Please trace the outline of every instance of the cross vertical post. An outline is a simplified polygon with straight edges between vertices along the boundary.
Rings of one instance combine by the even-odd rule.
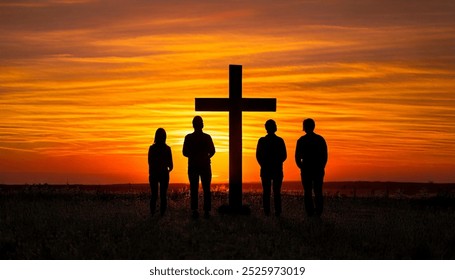
[[[241,104],[242,98],[242,65],[229,65],[229,97],[231,104],[229,112],[229,204],[236,209],[242,207],[242,108]]]
[[[229,111],[229,203],[227,212],[232,213],[248,213],[250,209],[246,210],[242,203],[242,111],[276,111],[276,98],[242,98],[242,65],[229,65],[229,98],[195,98],[195,111]]]

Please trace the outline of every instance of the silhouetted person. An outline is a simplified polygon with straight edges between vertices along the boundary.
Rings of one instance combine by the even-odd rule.
[[[157,128],[155,135],[154,144],[149,147],[148,155],[149,175],[149,181],[151,190],[150,211],[152,215],[155,213],[157,197],[158,197],[158,184],[160,191],[160,213],[162,216],[165,212],[167,207],[167,192],[170,178],[169,174],[173,168],[173,163],[171,149],[165,142],[166,140],[166,131],[162,128]]]
[[[277,127],[275,121],[270,119],[265,124],[265,128],[267,132],[266,136],[260,138],[257,145],[256,156],[258,162],[261,167],[260,173],[263,190],[263,204],[264,212],[267,216],[270,215],[270,202],[271,188],[273,183],[274,202],[275,208],[275,215],[280,216],[282,210],[281,203],[281,189],[283,178],[283,163],[287,157],[286,149],[284,140],[276,135]]]
[[[307,133],[297,141],[295,156],[296,163],[301,171],[301,178],[304,191],[304,202],[307,215],[312,217],[315,213],[319,217],[323,211],[323,194],[322,192],[323,180],[325,173],[325,168],[328,157],[327,145],[324,138],[314,132],[315,124],[314,120],[309,118],[303,121],[303,130]],[[313,191],[314,191],[315,198],[314,205],[312,195]]]
[[[197,218],[199,216],[198,211],[198,197],[199,177],[201,181],[204,195],[204,204],[203,208],[205,217],[208,219],[211,208],[211,194],[210,187],[212,175],[211,170],[211,158],[215,153],[215,148],[211,136],[203,132],[203,120],[199,115],[193,118],[193,124],[194,132],[185,136],[183,148],[183,155],[188,158],[188,173],[190,184],[191,208],[193,214],[193,218]]]

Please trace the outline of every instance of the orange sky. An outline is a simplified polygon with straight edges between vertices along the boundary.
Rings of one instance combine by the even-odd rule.
[[[268,118],[276,119],[279,135],[285,139],[289,158],[285,163],[285,180],[299,180],[299,172],[293,160],[296,140],[302,135],[302,120],[310,116],[316,120],[316,131],[325,137],[329,147],[329,160],[326,179],[331,181],[354,180],[455,182],[455,1],[371,1],[338,0],[318,1],[224,1],[74,0],[10,1],[0,2],[0,183],[147,183],[147,150],[158,127],[165,127],[174,158],[175,169],[171,174],[171,183],[186,182],[186,160],[181,153],[184,136],[192,131],[195,97],[228,97],[228,64],[243,64],[243,96],[278,98],[277,113],[243,113],[244,181],[259,181],[259,169],[254,154],[258,138],[266,134],[263,125]],[[197,112],[204,117],[206,132],[212,135],[217,151],[212,161],[214,182],[226,182],[228,178],[228,113]]]

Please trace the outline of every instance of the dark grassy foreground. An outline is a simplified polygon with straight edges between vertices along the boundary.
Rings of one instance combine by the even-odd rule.
[[[190,218],[188,193],[174,190],[169,196],[169,212],[163,217],[148,217],[149,202],[147,193],[129,194],[74,192],[28,192],[0,192],[0,259],[7,259],[455,259],[455,213],[453,196],[443,196],[421,199],[364,198],[327,197],[325,212],[321,220],[304,218],[302,196],[294,194],[284,194],[283,200],[284,206],[282,218],[266,217],[261,213],[261,194],[250,193],[244,194],[244,201],[252,206],[252,214],[248,216],[221,216],[215,212],[209,220],[201,219],[195,221]],[[214,210],[227,200],[225,193],[213,193]]]

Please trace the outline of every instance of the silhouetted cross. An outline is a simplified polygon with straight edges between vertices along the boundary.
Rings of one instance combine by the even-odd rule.
[[[242,111],[276,111],[276,98],[242,98],[242,65],[229,65],[229,98],[195,98],[195,107],[196,111],[229,111],[229,204],[230,210],[235,212],[242,211]]]

